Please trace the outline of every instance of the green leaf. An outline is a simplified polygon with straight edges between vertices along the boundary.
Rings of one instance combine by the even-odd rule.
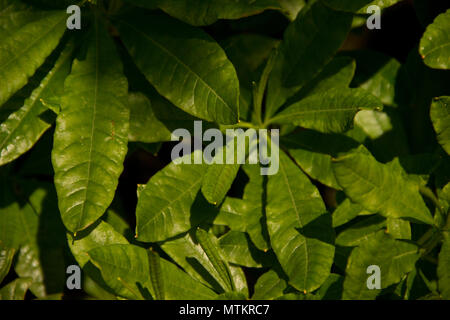
[[[219,45],[209,36],[201,30],[187,25],[163,15],[145,15],[136,13],[120,19],[118,25],[123,41],[138,67],[159,93],[165,97],[176,106],[193,115],[209,121],[225,124],[233,124],[237,122],[239,117],[239,82],[234,68]]]
[[[279,2],[283,10],[283,11],[291,21],[295,20],[295,19],[300,11],[305,5],[305,0],[279,0]]]
[[[123,163],[127,150],[129,111],[127,107],[127,81],[122,72],[122,66],[116,53],[114,44],[101,22],[96,19],[89,35],[87,53],[84,60],[75,60],[72,70],[65,83],[65,92],[61,102],[61,112],[58,116],[54,138],[54,147],[52,153],[52,161],[55,172],[55,182],[62,219],[68,230],[75,233],[86,228],[102,216],[112,201],[118,183],[118,179],[123,169]]]
[[[71,61],[70,59],[73,51],[73,45],[68,45],[61,54],[54,66],[19,110],[11,114],[7,120],[0,126],[0,165],[3,165],[14,160],[27,151],[35,144],[46,130],[51,127],[51,122],[44,116],[44,112],[47,111],[46,102],[57,96],[61,95],[64,87],[64,80],[69,72]]]
[[[372,5],[376,5],[382,9],[389,7],[402,0],[321,0],[327,5],[336,10],[351,12],[356,12],[362,14],[367,14],[367,8]]]
[[[340,204],[332,214],[333,222],[333,227],[335,228],[340,226],[352,220],[358,216],[373,214],[365,209],[361,205],[354,203],[349,199],[347,198]]]
[[[167,141],[171,141],[173,129],[184,128],[193,130],[193,123],[196,118],[175,107],[168,101],[159,95],[156,91],[152,91],[150,99],[145,95],[138,92],[134,93],[130,93],[128,101],[130,109],[129,141],[137,141],[147,143],[151,143]]]
[[[326,211],[325,206],[318,191],[305,174],[280,150],[280,170],[278,174],[269,177],[267,189],[267,225],[270,236],[272,247],[289,279],[289,284],[301,291],[310,292],[318,288],[329,275],[334,255],[334,234],[331,224],[331,217]]]
[[[342,289],[343,285],[344,277],[340,275],[332,273],[327,279],[317,292],[317,294],[320,298],[322,300],[340,300],[342,297]]]
[[[286,280],[280,279],[276,272],[271,270],[259,277],[255,285],[255,291],[252,297],[252,300],[269,300],[277,298],[283,295],[283,293],[287,285]]]
[[[196,201],[206,169],[207,165],[191,164],[179,164],[171,163],[152,177],[141,192],[138,202],[136,211],[137,227],[137,237],[139,241],[148,242],[152,242],[163,241],[187,231],[193,227],[198,223],[206,219],[207,212],[200,212],[199,208],[196,209],[193,205]],[[195,151],[194,157],[197,155],[202,156],[201,151]],[[184,157],[191,157],[191,154]]]
[[[366,239],[360,243],[359,247],[353,249],[348,261],[344,283],[343,299],[360,300],[374,299],[379,294],[381,290],[375,289],[368,289],[367,282],[370,274],[367,274],[367,268],[372,265],[380,266],[381,275],[381,289],[386,288],[393,284],[397,283],[408,273],[414,269],[415,263],[419,257],[417,246],[407,242],[396,240],[389,236],[383,231],[379,231]]]
[[[67,238],[70,249],[79,266],[83,268],[89,260],[88,252],[95,248],[113,244],[128,244],[128,241],[120,234],[108,223],[100,220],[97,224],[79,233],[75,239],[70,233],[67,234]]]
[[[222,250],[224,256],[227,261],[234,264],[252,268],[262,267],[261,261],[262,257],[262,253],[258,251],[250,241],[246,233],[241,232],[237,231],[229,231],[219,239],[219,244]]]
[[[339,234],[336,238],[336,245],[351,247],[357,246],[369,236],[374,233],[375,233],[381,229],[385,228],[387,223],[385,218],[377,215],[373,215],[362,220],[352,225]]]
[[[17,29],[7,37],[1,38],[0,43],[0,81],[4,84],[0,88],[0,106],[4,104],[12,95],[26,84],[30,76],[32,76],[39,66],[43,64],[48,55],[56,48],[66,28],[65,22],[66,18],[65,12],[59,11],[48,11],[38,19],[27,24],[22,27]]]
[[[19,278],[11,282],[4,287],[0,289],[0,300],[23,300],[25,299],[25,295],[32,283],[32,279],[28,278]]]
[[[90,251],[89,254],[95,264],[99,267],[106,282],[110,283],[111,280],[119,278],[128,285],[129,294],[135,292],[130,296],[138,297],[145,293],[145,289],[153,290],[149,273],[150,269],[147,250],[132,245],[117,244],[99,247]],[[160,259],[161,274],[164,282],[165,298],[169,300],[174,299],[210,299],[216,296],[213,292],[193,279],[173,264],[168,262],[163,259]]]
[[[307,5],[298,15],[296,19],[287,29],[284,35],[284,39],[280,46],[278,58],[270,77],[268,87],[266,113],[266,119],[270,118],[288,98],[294,94],[316,76],[331,60],[345,39],[351,26],[352,18],[351,14],[333,11],[317,1]]]
[[[1,246],[0,247],[0,284],[1,284],[3,280],[9,272],[16,250],[13,248],[8,248]]]
[[[395,92],[397,84],[397,77],[401,64],[396,59],[378,52],[366,50],[362,50],[343,53],[347,56],[348,55],[356,60],[356,71],[355,76],[352,82],[352,87],[359,87],[367,91],[381,100],[385,105],[394,106],[396,105],[395,96]]]
[[[400,239],[411,240],[411,227],[409,222],[405,220],[393,218],[387,218],[387,226],[386,233],[391,235],[392,237],[396,239]]]
[[[443,245],[439,254],[439,262],[437,270],[438,277],[439,281],[438,283],[439,287],[439,291],[443,299],[450,300],[450,275],[448,271],[450,270],[450,237],[446,237],[444,241]]]
[[[391,120],[388,114],[384,112],[377,111],[371,110],[362,110],[355,115],[354,122],[355,126],[359,127],[363,132],[373,140],[377,139],[393,129],[393,124],[392,126]]]
[[[434,99],[431,107],[430,114],[433,125],[436,132],[438,141],[442,146],[447,153],[450,154],[450,101],[450,97],[440,97]]]
[[[337,133],[344,132],[352,128],[355,115],[361,110],[368,109],[382,109],[383,105],[378,99],[371,95],[360,89],[334,89],[321,93],[310,96],[288,107],[270,120],[270,123],[288,124],[292,123],[298,126],[326,133]]]
[[[215,269],[202,247],[198,244],[193,236],[192,232],[188,232],[182,237],[164,242],[161,247],[165,252],[192,277],[217,292],[222,293],[227,286]]]
[[[148,254],[149,268],[150,276],[154,294],[155,294],[155,300],[165,300],[164,281],[162,275],[161,265],[160,260],[158,253],[152,251],[148,251],[147,254]]]
[[[408,179],[400,171],[391,166],[379,163],[370,155],[356,152],[345,155],[335,160],[332,165],[338,182],[348,196],[352,201],[361,205],[366,209],[372,212],[376,212],[386,217],[409,219],[433,225],[433,219],[429,211],[419,193],[419,185]]]
[[[156,6],[174,17],[192,25],[201,26],[212,24],[219,19],[237,19],[257,14],[268,9],[279,9],[279,3],[275,0],[235,0],[233,1],[225,0],[152,0],[126,0],[141,7],[152,9]]]
[[[196,231],[196,238],[208,258],[216,271],[219,275],[227,287],[225,289],[228,291],[234,291],[235,285],[229,268],[227,263],[223,259],[219,251],[218,247],[212,240],[212,236],[206,231],[202,229],[198,228]]]
[[[335,178],[331,165],[332,157],[341,152],[345,152],[357,147],[358,143],[352,139],[343,135],[333,134],[325,134],[311,130],[303,130],[280,138],[281,145],[286,148],[294,160],[308,175],[324,184],[337,190],[341,189]]]
[[[419,50],[421,55],[424,60],[425,64],[432,68],[441,69],[450,69],[450,9],[439,15],[432,24],[428,26],[421,40]]]
[[[225,137],[226,145],[219,149],[212,162],[208,167],[206,174],[203,181],[201,190],[207,201],[215,205],[222,202],[236,177],[241,164],[245,163],[246,156],[246,152],[241,152],[242,149],[246,150],[246,136],[244,130],[239,133]],[[228,165],[228,159],[235,159],[232,163]],[[249,146],[250,151],[253,146]]]

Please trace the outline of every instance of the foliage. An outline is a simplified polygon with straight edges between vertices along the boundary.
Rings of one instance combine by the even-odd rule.
[[[382,53],[367,50],[341,51],[357,19],[365,16],[367,6],[374,4],[386,9],[399,1],[346,0],[238,0],[234,1],[138,0],[82,1],[82,30],[67,30],[65,8],[71,1],[33,0],[0,0],[0,299],[59,299],[72,294],[65,287],[67,265],[77,264],[82,268],[84,296],[99,299],[406,299],[429,298],[450,299],[450,185],[450,9],[429,22],[421,40],[402,63]],[[175,164],[165,158],[173,130],[183,127],[193,134],[193,121],[202,119],[204,128],[280,129],[280,144],[270,151],[279,153],[279,173],[262,177],[259,164]],[[270,35],[262,27],[273,14],[284,22],[281,38]],[[381,268],[381,288],[370,290],[366,284],[370,264]],[[135,158],[151,164],[151,173],[139,172],[138,180],[128,180]],[[202,149],[184,157],[202,158]]]

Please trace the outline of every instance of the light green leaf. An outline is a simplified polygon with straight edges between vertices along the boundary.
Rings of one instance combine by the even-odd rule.
[[[355,115],[361,110],[368,109],[382,109],[383,105],[378,99],[361,89],[345,89],[334,89],[321,93],[310,96],[288,107],[270,120],[270,123],[286,124],[291,123],[306,128],[315,130],[326,133],[337,133],[344,132],[352,128]]]
[[[26,84],[30,76],[32,76],[39,66],[43,64],[48,55],[56,48],[66,28],[65,22],[66,18],[65,12],[59,11],[48,11],[45,15],[39,14],[39,19],[26,24],[21,27],[14,30],[9,36],[0,38],[0,82],[4,84],[0,88],[0,106],[4,104],[12,95]],[[14,11],[8,14],[15,15]]]
[[[301,291],[310,292],[318,288],[329,275],[334,255],[334,234],[331,224],[331,216],[327,213],[319,192],[306,175],[280,150],[280,168],[278,174],[269,177],[267,189],[267,205],[266,209],[268,230],[270,235],[272,247],[289,279],[289,284]]]
[[[428,26],[421,40],[419,50],[421,55],[424,60],[425,64],[432,68],[441,69],[450,69],[450,9],[439,15],[434,21],[434,22]]]
[[[298,91],[317,75],[331,60],[345,39],[351,26],[352,18],[351,14],[333,11],[317,1],[306,6],[298,15],[295,21],[289,25],[284,35],[284,39],[280,46],[278,58],[270,77],[268,87],[266,113],[266,119],[269,119],[286,101],[290,97]]]
[[[352,201],[361,205],[366,209],[372,212],[376,212],[386,217],[409,219],[429,224],[433,224],[433,219],[429,211],[419,193],[419,185],[403,176],[401,171],[397,170],[391,166],[379,163],[370,155],[356,152],[348,154],[337,159],[332,164],[337,180],[347,195]]]
[[[359,247],[353,249],[348,261],[344,283],[343,299],[362,300],[374,299],[379,294],[381,290],[375,289],[368,289],[367,285],[367,281],[370,274],[367,274],[367,268],[372,265],[380,266],[381,275],[381,289],[386,288],[393,284],[397,283],[408,273],[414,269],[415,263],[419,257],[417,246],[407,242],[396,240],[389,236],[383,231],[379,231],[360,243]]]
[[[375,233],[381,229],[385,228],[387,223],[385,218],[378,215],[375,215],[368,217],[363,220],[356,223],[352,225],[339,234],[336,238],[336,245],[352,247],[357,246],[368,237],[372,234]]]
[[[367,8],[372,5],[375,5],[382,9],[389,7],[402,0],[321,0],[327,5],[336,10],[340,10],[350,12],[356,12],[362,14],[367,14]]]
[[[237,231],[229,231],[223,236],[219,240],[219,244],[223,252],[223,254],[226,260],[231,263],[251,268],[256,268],[261,266],[262,253],[256,250],[256,249],[250,241],[248,237],[245,233]]]
[[[235,0],[233,1],[225,0],[142,0],[127,0],[127,1],[139,6],[152,9],[156,6],[176,18],[193,25],[200,26],[208,25],[213,23],[219,19],[237,19],[257,14],[268,9],[279,9],[279,3],[275,0]]]
[[[287,284],[285,280],[279,278],[276,272],[271,270],[259,277],[255,285],[255,291],[252,297],[253,300],[269,300],[277,298],[283,295],[283,292],[287,286]]]
[[[159,95],[156,91],[152,91],[150,99],[145,95],[138,92],[129,94],[130,119],[129,136],[129,141],[137,141],[147,143],[151,143],[167,141],[171,141],[172,131],[178,128],[184,128],[193,130],[193,125],[196,118],[175,107],[168,101]]]
[[[28,278],[19,278],[11,282],[4,287],[0,289],[0,300],[23,300],[25,299],[25,295],[32,283],[32,279]]]
[[[388,114],[384,112],[377,111],[371,110],[362,110],[355,115],[354,122],[355,126],[359,127],[363,132],[373,140],[377,139],[393,129],[393,124],[392,126],[391,120]]]
[[[358,204],[354,203],[349,199],[347,198],[340,204],[332,214],[333,222],[333,227],[335,228],[344,224],[352,220],[358,216],[373,214],[368,211]]]
[[[170,240],[162,244],[161,247],[171,258],[187,272],[190,276],[219,293],[224,292],[224,288],[227,288],[227,284],[220,276],[210,260],[201,246],[196,240],[191,233],[188,233],[182,237],[172,240]]]
[[[387,217],[387,224],[386,233],[391,235],[392,237],[396,239],[400,239],[411,240],[411,229],[410,222],[407,221],[402,219],[393,218],[389,217],[388,219]]]
[[[195,235],[197,240],[216,271],[226,285],[226,291],[234,291],[235,287],[233,279],[229,267],[227,263],[223,258],[219,250],[219,246],[218,246],[215,240],[213,243],[213,236],[206,231],[202,229],[198,228]]]
[[[206,164],[179,164],[171,163],[152,177],[141,192],[138,202],[136,211],[137,227],[137,237],[139,241],[148,242],[152,242],[163,241],[187,231],[202,221],[206,219],[208,214],[207,209],[201,210],[192,205],[196,202],[203,178],[206,172]],[[193,153],[202,156],[200,150]],[[191,157],[191,154],[184,157]]]
[[[343,135],[333,134],[325,134],[311,130],[302,130],[302,131],[287,135],[280,138],[281,143],[287,150],[294,160],[308,175],[324,184],[337,190],[341,189],[335,178],[331,165],[332,157],[341,152],[345,152],[357,147],[358,143],[354,140]]]
[[[54,147],[52,153],[52,161],[55,172],[55,183],[58,194],[59,207],[63,221],[68,230],[75,233],[86,228],[103,215],[113,199],[120,175],[123,169],[123,163],[127,150],[129,111],[127,107],[127,81],[122,72],[122,65],[115,51],[114,43],[99,20],[96,18],[88,40],[88,50],[85,60],[75,60],[72,70],[65,83],[65,93],[61,102],[61,112],[58,116],[54,138]]]
[[[437,134],[438,141],[442,146],[447,153],[450,154],[450,97],[440,97],[434,99],[433,104],[432,102],[430,113],[434,128]]]
[[[11,114],[5,122],[0,127],[0,165],[3,165],[14,160],[27,151],[37,142],[42,135],[51,125],[50,119],[44,118],[44,112],[48,110],[46,106],[46,101],[50,100],[56,95],[61,95],[64,87],[64,80],[69,72],[71,61],[70,59],[73,51],[73,45],[68,45],[57,60],[54,66],[27,100],[25,100],[25,104],[17,111]]]
[[[176,106],[193,115],[206,120],[223,124],[233,124],[237,122],[239,117],[239,82],[234,68],[219,45],[209,36],[201,30],[187,25],[163,15],[145,15],[137,13],[121,18],[118,25],[123,41],[138,67],[159,93],[165,97]]]
[[[352,82],[352,87],[359,87],[367,91],[381,100],[385,105],[394,106],[396,105],[395,97],[397,82],[397,76],[400,69],[401,65],[397,60],[387,55],[374,51],[363,50],[359,51],[350,51],[343,54],[348,55],[356,60],[356,72],[355,77]]]
[[[442,246],[441,250],[439,254],[439,262],[437,270],[438,277],[439,281],[438,280],[439,291],[443,299],[450,300],[450,276],[449,272],[450,268],[450,237],[446,237]]]
[[[7,248],[0,245],[0,284],[1,284],[3,280],[9,272],[16,250],[13,248]]]

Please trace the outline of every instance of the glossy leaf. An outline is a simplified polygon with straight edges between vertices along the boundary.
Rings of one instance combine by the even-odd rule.
[[[310,292],[318,288],[329,274],[334,254],[334,236],[331,224],[331,218],[327,212],[318,191],[305,175],[284,153],[280,151],[280,169],[279,174],[270,176],[267,188],[267,224],[271,240],[272,247],[289,279],[289,284],[301,291]]]
[[[251,268],[261,267],[261,259],[262,257],[261,252],[258,252],[249,239],[245,233],[237,231],[230,231],[219,239],[219,244],[227,261],[234,264],[243,266]]]
[[[123,169],[123,163],[127,150],[129,111],[127,107],[127,81],[122,72],[122,67],[115,51],[114,44],[100,21],[96,19],[89,36],[87,53],[84,60],[75,60],[72,70],[65,83],[65,92],[61,102],[61,112],[58,116],[54,139],[54,147],[52,153],[52,161],[55,172],[55,183],[58,194],[59,206],[64,224],[70,231],[75,233],[86,228],[102,216],[113,199],[119,176]]]
[[[332,89],[323,93],[312,95],[288,107],[269,121],[272,123],[292,123],[298,126],[326,133],[337,133],[344,132],[352,128],[355,115],[361,110],[382,109],[383,105],[378,99],[362,90],[358,89]]]
[[[432,104],[430,114],[431,112],[431,119],[433,123],[434,128],[437,134],[437,138],[439,142],[447,153],[450,154],[450,101],[450,97],[438,97],[440,98],[435,98]]]
[[[356,223],[352,225],[339,234],[336,238],[336,245],[352,247],[357,246],[368,237],[381,229],[385,228],[387,223],[385,218],[377,215],[372,216],[368,217],[363,220]]]
[[[205,164],[201,165],[189,164],[178,164],[172,163],[152,177],[141,192],[136,209],[137,227],[136,235],[139,241],[150,242],[162,241],[187,231],[206,218],[207,212],[201,212],[193,206],[198,194],[207,168]],[[184,157],[191,157],[190,154]]]
[[[318,74],[332,58],[345,39],[348,31],[350,30],[352,18],[351,14],[333,11],[317,1],[307,5],[298,15],[296,19],[287,29],[284,35],[284,39],[280,46],[279,54],[279,58],[272,71],[268,86],[266,113],[266,119],[270,118],[288,98],[294,94]]]
[[[326,185],[338,190],[341,189],[335,178],[331,165],[333,156],[337,156],[338,153],[348,151],[358,146],[356,141],[343,135],[333,134],[325,134],[311,130],[302,130],[302,131],[284,136],[280,140],[282,145],[287,148],[289,153],[295,161],[308,175]]]
[[[360,243],[359,247],[355,248],[352,252],[348,261],[344,283],[343,299],[362,300],[373,299],[379,294],[381,290],[375,289],[368,289],[367,283],[368,279],[367,268],[372,265],[376,265],[380,267],[381,275],[381,288],[386,288],[393,284],[398,283],[406,274],[414,269],[415,263],[419,257],[417,245],[394,239],[383,232],[385,231],[379,231]]]
[[[159,93],[165,97],[176,106],[193,115],[206,120],[224,124],[232,124],[238,122],[239,110],[239,82],[234,68],[219,45],[209,36],[201,30],[182,23],[163,15],[145,15],[137,14],[121,18],[118,25],[123,41],[138,67]]]
[[[31,17],[31,22],[23,25],[6,37],[0,39],[0,81],[4,84],[0,88],[0,106],[4,104],[10,97],[27,83],[29,77],[33,75],[37,68],[43,64],[45,60],[56,47],[64,32],[66,27],[65,23],[66,19],[65,12],[48,11],[43,15],[38,13],[39,19],[35,20]],[[15,15],[14,11],[5,13]]]
[[[372,212],[377,212],[386,217],[409,219],[429,224],[433,224],[433,219],[429,211],[419,193],[419,188],[417,184],[405,178],[402,173],[387,165],[382,164],[376,161],[371,155],[355,152],[341,157],[335,160],[332,165],[338,182],[352,201],[361,205],[368,210]]]
[[[287,288],[287,282],[280,278],[275,271],[271,270],[259,277],[257,282],[255,285],[255,291],[252,297],[253,300],[268,300],[277,298],[283,295],[283,291]]]
[[[450,9],[439,15],[432,24],[428,26],[424,34],[420,43],[420,53],[426,65],[432,68],[441,69],[450,69]]]
[[[358,216],[364,215],[368,215],[373,214],[360,205],[353,202],[347,198],[336,208],[332,215],[333,221],[333,227],[335,228],[340,226],[350,221]]]
[[[0,127],[0,165],[3,165],[14,160],[27,151],[34,145],[45,131],[51,126],[51,122],[43,116],[44,112],[48,110],[46,106],[46,101],[52,100],[56,96],[61,95],[64,87],[64,80],[69,72],[71,61],[70,59],[73,51],[73,43],[63,51],[52,69],[30,96],[19,110],[11,114],[5,122]]]

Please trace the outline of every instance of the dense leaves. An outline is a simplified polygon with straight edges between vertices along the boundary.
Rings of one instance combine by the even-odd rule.
[[[402,13],[411,4],[394,0],[195,0],[81,0],[81,29],[66,30],[68,1],[40,0],[0,0],[0,299],[60,299],[71,298],[159,300],[170,299],[291,299],[300,300],[339,299],[450,299],[450,245],[449,241],[450,175],[450,81],[449,8],[434,7],[426,1],[413,1],[422,26],[421,39],[401,35],[402,50],[383,43],[390,30],[384,19],[403,21]],[[382,24],[387,31],[367,31],[364,25],[372,4],[386,10]],[[66,290],[67,266],[80,265],[82,291]]]

